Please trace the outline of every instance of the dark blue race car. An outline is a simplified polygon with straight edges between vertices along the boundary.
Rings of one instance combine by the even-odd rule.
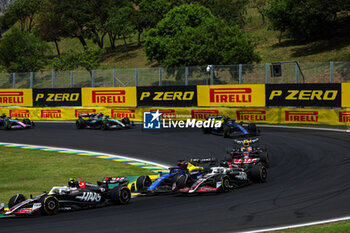
[[[17,119],[13,119],[10,117],[8,117],[4,114],[0,116],[0,128],[8,130],[13,129],[26,129],[35,127],[35,123],[30,120],[30,119],[25,118],[21,120]]]
[[[229,118],[230,117],[219,115],[221,116],[211,116],[207,119],[221,120],[222,122],[221,126],[219,127],[207,128],[203,128],[203,133],[208,134],[208,133],[223,134],[223,137],[238,136],[256,136],[260,134],[260,130],[258,129],[257,128],[255,123],[251,123],[245,124],[242,122],[237,123],[236,121]]]
[[[208,172],[210,167],[217,165],[217,158],[206,158],[204,159],[191,159],[189,162],[179,161],[176,166],[169,168],[169,173],[161,173],[157,179],[152,182],[151,178],[147,175],[141,176],[137,178],[136,184],[136,188],[138,192],[151,194],[154,193],[163,193],[168,192],[177,191],[178,188],[182,188],[185,184],[189,184],[193,183],[207,172]],[[177,186],[181,183],[181,187]]]
[[[111,118],[110,119],[108,115],[104,115],[101,113],[96,114],[94,113],[91,113],[87,114],[80,114],[78,119],[76,121],[76,126],[78,129],[91,128],[106,130],[108,129],[115,128],[121,129],[125,128],[129,128],[135,124],[128,119],[130,118],[125,117],[120,120],[115,119]]]

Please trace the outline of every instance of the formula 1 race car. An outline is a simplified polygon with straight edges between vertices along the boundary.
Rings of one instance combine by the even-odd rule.
[[[252,164],[257,165],[261,165],[267,168],[269,167],[269,157],[267,148],[262,148],[253,146],[252,144],[259,142],[258,138],[254,139],[238,140],[234,140],[235,145],[236,144],[241,146],[227,151],[227,155],[225,157],[225,161],[231,162],[236,165],[243,168],[246,168],[252,165]]]
[[[199,178],[207,171],[208,171],[209,167],[217,165],[217,158],[208,158],[204,159],[191,159],[189,162],[179,161],[175,167],[169,167],[169,173],[161,174],[153,183],[149,176],[145,175],[146,176],[141,176],[137,179],[136,184],[136,188],[139,192],[144,193],[152,194],[153,193],[161,193],[175,191],[177,190],[176,182],[177,183],[178,178],[185,179],[187,183],[193,182]]]
[[[57,187],[53,187],[50,192],[26,199],[23,194],[17,194],[10,199],[8,205],[9,210],[4,215],[29,215],[34,214],[53,215],[61,211],[77,210],[82,209],[105,206],[113,204],[127,204],[131,197],[131,192],[127,186],[128,182],[125,177],[105,177],[102,181],[98,181],[97,185],[83,181],[79,181],[72,179],[68,182],[68,186]]]
[[[226,116],[221,115],[219,116],[210,116],[206,119],[222,120],[222,123],[220,127],[206,128],[202,128],[204,134],[211,133],[221,134],[222,133],[225,138],[232,136],[255,136],[260,134],[260,130],[258,130],[255,123],[251,123],[245,124],[242,122],[238,123],[237,124],[235,120],[233,120]]]
[[[26,129],[35,127],[35,123],[30,120],[27,118],[25,118],[21,120],[17,119],[13,119],[10,117],[8,117],[4,114],[0,116],[0,129],[2,126],[2,128],[7,130],[12,129]]]
[[[191,186],[184,187],[178,190],[179,192],[184,193],[192,193],[225,192],[235,188],[241,187],[252,183],[253,182],[259,183],[260,182],[265,182],[267,178],[267,171],[265,167],[261,166],[254,166],[251,168],[246,170],[235,166],[233,167],[227,163],[224,162],[225,166],[215,167],[211,167],[211,172],[206,174],[202,177],[196,180],[196,182]],[[180,182],[180,180],[177,181]]]
[[[76,127],[79,129],[88,128],[92,128],[105,130],[113,128],[123,129],[124,128],[129,128],[132,126],[134,126],[133,122],[130,122],[129,118],[123,117],[120,121],[116,119],[111,118],[110,119],[108,115],[105,116],[101,113],[97,114],[93,113],[90,113],[86,114],[80,114],[79,117],[76,122]]]

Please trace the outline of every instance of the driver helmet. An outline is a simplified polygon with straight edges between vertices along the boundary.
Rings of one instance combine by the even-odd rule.
[[[103,113],[99,113],[98,112],[97,117],[102,117],[103,115]]]
[[[182,161],[181,161],[177,163],[177,167],[178,166],[181,168],[187,168],[187,164],[188,165],[186,162]]]
[[[70,178],[68,182],[68,187],[74,188],[75,187],[79,187],[79,183],[73,178]]]
[[[249,140],[244,140],[243,143],[243,147],[249,147]]]

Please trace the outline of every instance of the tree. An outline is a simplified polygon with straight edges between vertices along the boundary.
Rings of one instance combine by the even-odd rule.
[[[5,68],[7,72],[34,72],[39,70],[43,68],[47,61],[45,54],[49,48],[47,44],[42,40],[31,33],[26,31],[22,31],[16,28],[12,28],[11,30],[4,35],[2,40],[0,44],[0,64]]]
[[[83,51],[76,52],[71,50],[54,59],[52,64],[55,70],[73,70],[82,67],[86,69],[90,74],[92,77],[92,70],[97,69],[100,63],[100,55],[101,51],[97,49],[94,49],[88,48]]]
[[[173,9],[158,23],[154,29],[149,30],[146,36],[145,47],[146,56],[151,60],[155,60],[162,65],[167,67],[184,66],[193,66],[207,64],[213,64],[222,65],[244,63],[252,63],[260,60],[258,54],[254,52],[254,47],[251,39],[246,35],[236,26],[234,27],[230,26],[224,21],[217,18],[205,7],[196,4],[184,5]]]
[[[300,40],[308,40],[319,39],[325,36],[328,36],[342,25],[339,23],[340,17],[345,17],[338,13],[345,11],[345,12],[350,12],[349,4],[347,4],[343,1],[339,0],[332,1],[326,0],[271,0],[270,7],[266,10],[266,14],[271,23],[273,29],[282,32],[280,33],[286,32],[289,37]]]
[[[9,27],[10,26],[14,25],[17,21],[19,21],[21,30],[28,30],[30,33],[35,23],[35,17],[39,11],[43,1],[41,0],[16,0],[10,4],[8,8],[5,12],[4,18],[6,18],[6,25],[7,23]]]

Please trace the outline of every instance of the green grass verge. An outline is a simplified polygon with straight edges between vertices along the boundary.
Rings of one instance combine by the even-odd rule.
[[[30,194],[37,195],[44,191],[48,191],[54,186],[63,186],[67,184],[69,178],[73,177],[94,183],[106,176],[135,176],[147,174],[151,175],[155,173],[145,169],[119,162],[79,155],[70,155],[54,152],[47,152],[43,151],[0,147],[0,202],[7,204],[10,197],[18,193],[22,193],[28,198]]]
[[[279,231],[275,231],[273,232],[286,233],[305,233],[303,232],[312,233],[346,233],[350,232],[350,221],[342,221],[344,222],[340,222],[334,223],[321,225],[306,227],[299,228],[287,230]]]

